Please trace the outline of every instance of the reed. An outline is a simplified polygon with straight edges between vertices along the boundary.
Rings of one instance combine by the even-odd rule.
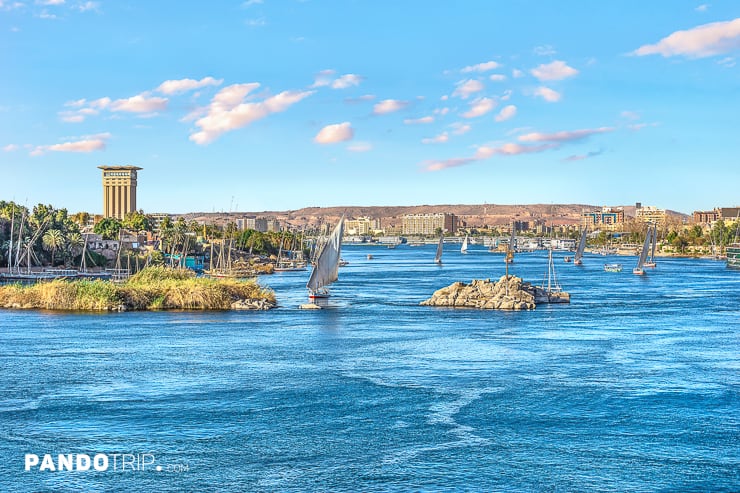
[[[195,277],[193,272],[165,267],[150,267],[131,277],[126,283],[118,284],[101,280],[58,280],[26,286],[18,285],[0,286],[0,307],[60,310],[158,310],[177,309],[200,310],[226,310],[231,308],[232,303],[239,300],[261,300],[274,304],[275,297],[273,292],[260,286],[255,280],[221,280]]]

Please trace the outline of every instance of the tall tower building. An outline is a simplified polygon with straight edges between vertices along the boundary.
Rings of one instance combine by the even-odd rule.
[[[112,217],[122,220],[126,214],[137,210],[136,201],[137,171],[143,169],[135,166],[98,166],[103,172],[102,180],[103,186],[103,213],[104,217]]]

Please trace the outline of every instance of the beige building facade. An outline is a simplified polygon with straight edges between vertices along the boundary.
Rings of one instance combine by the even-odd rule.
[[[143,168],[133,166],[98,166],[102,171],[103,197],[103,218],[113,217],[123,221],[126,214],[137,210],[136,198],[137,180],[137,172]]]
[[[454,234],[457,230],[457,218],[454,214],[448,213],[433,213],[431,214],[407,214],[402,216],[402,234],[407,235],[435,235],[438,229],[444,232]]]

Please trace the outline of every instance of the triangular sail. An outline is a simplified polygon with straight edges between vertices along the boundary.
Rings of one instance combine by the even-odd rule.
[[[513,253],[515,249],[516,233],[516,225],[513,221],[512,223],[511,238],[510,237],[509,246],[509,250]]]
[[[466,235],[462,245],[461,248],[461,253],[466,253],[468,249],[468,236]]]
[[[576,252],[574,258],[574,262],[579,262],[583,256],[584,251],[586,243],[587,230],[585,227],[582,232]]]
[[[435,260],[436,263],[441,263],[441,261],[443,249],[444,236],[442,235],[439,240],[436,253]]]
[[[652,235],[652,230],[650,226],[648,226],[646,237],[640,256],[638,260],[637,269],[642,269],[647,257],[650,246]]]
[[[657,226],[653,225],[652,234],[652,245],[650,255],[649,257],[651,262],[655,262],[655,255],[657,243]]]
[[[316,264],[307,283],[307,288],[313,292],[315,292],[337,280],[338,278],[338,267],[341,254],[341,247],[344,228],[344,215],[339,222],[322,248],[317,258]]]

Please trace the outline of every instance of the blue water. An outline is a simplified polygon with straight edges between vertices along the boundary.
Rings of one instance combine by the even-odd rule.
[[[351,263],[340,271],[329,310],[297,311],[306,298],[306,272],[274,274],[261,280],[275,289],[281,308],[268,312],[188,312],[81,314],[0,310],[0,491],[685,491],[740,491],[740,273],[727,270],[722,262],[664,258],[644,278],[630,274],[635,258],[586,255],[583,268],[555,259],[560,282],[573,298],[570,305],[539,306],[535,311],[513,313],[421,307],[417,303],[452,281],[500,277],[504,272],[503,257],[475,244],[465,257],[456,245],[446,245],[443,267],[432,264],[435,247],[346,247],[342,256]],[[163,470],[50,471],[24,470],[24,454],[151,454]],[[547,255],[531,253],[517,255],[511,272],[532,281],[542,280]],[[623,273],[603,272],[604,262],[623,262]]]

